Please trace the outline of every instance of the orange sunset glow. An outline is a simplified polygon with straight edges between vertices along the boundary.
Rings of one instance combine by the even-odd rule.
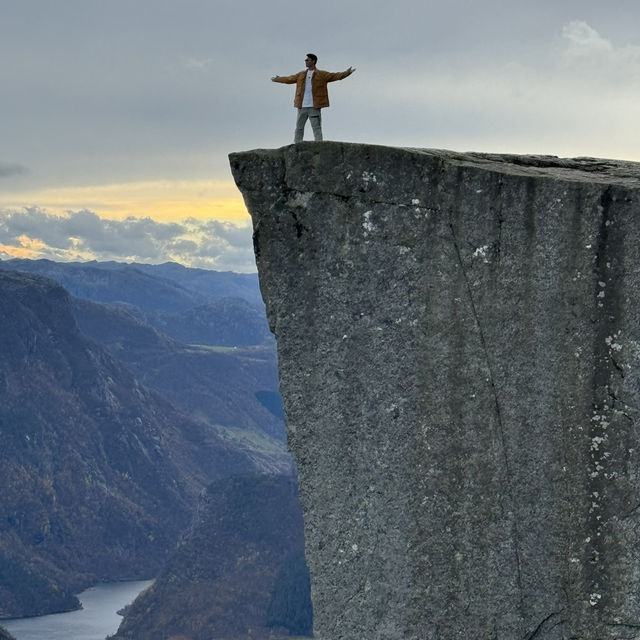
[[[193,218],[201,220],[212,219],[229,222],[244,223],[249,219],[242,199],[233,183],[222,181],[178,181],[161,180],[118,184],[44,189],[22,192],[5,192],[0,194],[0,208],[18,210],[28,207],[36,207],[59,216],[71,211],[88,209],[105,218],[120,220],[130,217],[140,218],[147,217],[160,222],[170,222]]]

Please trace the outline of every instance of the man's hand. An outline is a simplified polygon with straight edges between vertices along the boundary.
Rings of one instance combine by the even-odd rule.
[[[279,76],[273,76],[272,78],[271,76],[271,81],[276,82],[278,77]]]
[[[346,70],[350,73],[348,74],[352,74],[357,69],[350,67]]]

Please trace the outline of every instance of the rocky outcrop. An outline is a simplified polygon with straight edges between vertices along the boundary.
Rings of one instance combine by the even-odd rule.
[[[545,639],[603,640],[640,637],[640,433],[638,422],[640,383],[640,168],[637,164],[589,159],[471,154],[336,143],[307,144],[230,155],[231,168],[253,219],[256,258],[271,327],[276,335],[289,441],[298,464],[305,523],[307,561],[311,570],[315,636],[320,640]]]
[[[13,636],[5,629],[2,627],[0,627],[0,640],[15,640]]]
[[[137,599],[130,608],[114,640],[156,640],[160,638],[186,638],[192,640],[232,639],[272,640],[309,634],[311,625],[311,605],[309,599],[309,577],[303,554],[303,527],[295,477],[261,475],[230,478],[211,485],[201,496],[197,518],[152,586]]]

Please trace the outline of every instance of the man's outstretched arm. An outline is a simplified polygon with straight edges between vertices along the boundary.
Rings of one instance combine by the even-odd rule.
[[[286,76],[279,76],[277,75],[272,77],[270,81],[288,84],[292,84],[296,82],[298,74],[292,74],[294,75]]]
[[[348,69],[342,72],[327,72],[325,78],[327,82],[330,82],[343,79],[354,73],[356,69],[350,66]]]

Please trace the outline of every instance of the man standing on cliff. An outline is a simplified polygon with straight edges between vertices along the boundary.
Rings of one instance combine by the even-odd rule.
[[[321,125],[321,109],[329,106],[327,83],[346,78],[356,70],[351,67],[342,72],[332,72],[316,69],[317,58],[316,54],[308,53],[305,60],[306,69],[290,76],[275,76],[270,79],[274,82],[289,84],[296,84],[296,91],[294,101],[294,107],[298,109],[294,139],[295,143],[303,141],[304,128],[308,118],[310,121],[315,141],[323,141]]]

